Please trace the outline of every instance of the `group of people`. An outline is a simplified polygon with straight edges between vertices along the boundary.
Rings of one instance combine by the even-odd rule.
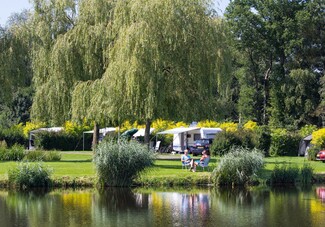
[[[188,153],[188,149],[184,150],[184,154],[181,157],[181,161],[183,165],[190,165],[190,169],[189,170],[193,172],[196,172],[196,167],[199,165],[204,163],[206,159],[210,159],[210,154],[209,150],[204,150],[202,151],[202,155],[200,159],[199,160],[195,160],[191,158],[191,157]]]

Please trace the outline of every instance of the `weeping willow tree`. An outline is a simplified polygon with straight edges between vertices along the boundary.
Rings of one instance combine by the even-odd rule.
[[[32,117],[49,123],[53,125],[61,125],[65,121],[71,119],[72,113],[71,109],[72,101],[72,93],[76,85],[82,81],[94,80],[101,78],[108,63],[107,54],[111,40],[110,20],[110,13],[112,9],[114,1],[96,0],[87,0],[79,1],[77,14],[77,1],[73,0],[60,0],[56,1],[34,0],[34,18],[35,36],[39,41],[34,48],[34,83],[36,88],[36,92],[32,109]]]
[[[31,84],[32,74],[31,68],[30,49],[31,38],[29,29],[28,12],[24,11],[18,14],[18,13],[11,15],[8,21],[7,26],[3,28],[0,25],[0,127],[9,127],[13,124],[17,124],[22,119],[20,110],[25,110],[29,108],[28,103],[24,102],[14,104],[18,97],[23,97],[23,92],[28,90]]]
[[[125,119],[140,119],[146,122],[146,134],[145,139],[148,143],[150,123],[152,119],[160,118],[186,121],[206,119],[213,117],[213,104],[217,90],[217,76],[219,53],[222,48],[218,40],[222,39],[216,18],[212,14],[210,1],[200,0],[134,0],[132,1],[118,1],[115,10],[114,16],[113,31],[117,36],[113,47],[110,52],[110,62],[102,80],[101,86],[108,88],[109,109],[106,110],[111,118],[116,119],[120,122]]]

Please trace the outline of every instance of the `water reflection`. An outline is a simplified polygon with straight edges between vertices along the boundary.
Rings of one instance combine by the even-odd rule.
[[[309,189],[291,188],[263,188],[251,190],[202,188],[196,189],[139,189],[134,190],[121,188],[110,188],[100,191],[91,189],[87,190],[55,190],[50,192],[44,191],[14,192],[0,191],[0,226],[113,226],[297,226],[323,226],[325,219],[325,185]]]
[[[316,190],[317,196],[322,200],[320,201],[325,202],[325,187],[317,187]]]

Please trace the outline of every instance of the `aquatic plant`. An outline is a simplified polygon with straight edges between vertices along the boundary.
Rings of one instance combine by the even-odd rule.
[[[101,185],[116,186],[131,186],[134,180],[138,175],[142,171],[147,167],[152,166],[154,161],[155,155],[147,146],[134,141],[128,141],[124,140],[116,141],[110,140],[112,141],[106,141],[99,144],[96,149],[94,157],[94,161],[96,168],[98,180]]]

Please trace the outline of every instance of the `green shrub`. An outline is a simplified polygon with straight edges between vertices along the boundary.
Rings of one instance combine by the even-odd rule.
[[[21,145],[16,144],[14,145],[9,149],[4,148],[0,148],[0,161],[19,161],[23,159],[25,155],[25,150],[23,146]]]
[[[238,147],[236,148],[232,148],[232,151],[222,157],[219,164],[217,168],[215,168],[212,174],[212,179],[215,184],[220,185],[244,185],[250,182],[259,170],[263,167],[264,163],[264,156],[261,151],[256,149],[250,150],[246,148]]]
[[[36,161],[60,161],[61,159],[61,155],[59,152],[55,151],[48,151],[38,150],[35,150],[27,152],[26,156],[25,156],[24,160],[33,162]]]
[[[312,183],[313,173],[313,168],[309,165],[311,164],[306,164],[305,162],[303,166],[300,170],[300,182],[304,185],[310,185]]]
[[[299,148],[299,143],[301,139],[301,137],[297,134],[288,132],[286,129],[275,129],[271,134],[271,143],[269,153],[270,156],[295,156],[297,155],[297,151]]]
[[[48,132],[44,131],[44,132],[37,133],[35,136],[35,146],[37,149],[52,150],[60,150],[64,151],[79,150],[83,150],[83,139],[82,135],[80,136],[72,134],[68,134],[64,132]],[[91,150],[91,148],[92,136],[89,134],[85,134],[85,150]]]
[[[241,146],[241,141],[238,137],[236,132],[231,132],[223,131],[219,133],[218,133],[213,141],[213,142],[210,149],[212,154],[221,156],[229,152],[232,147],[235,146]]]
[[[308,160],[313,161],[317,160],[316,159],[316,156],[317,154],[320,150],[320,148],[316,146],[311,146],[308,150]]]
[[[277,163],[271,174],[270,181],[270,182],[272,185],[277,184],[294,184],[296,181],[299,175],[299,169],[297,166],[293,166],[284,164],[280,166]]]
[[[23,128],[20,123],[17,125],[10,127],[12,128],[2,129],[0,132],[0,140],[4,140],[9,148],[15,144],[19,144],[23,146],[23,147],[27,147],[28,143],[28,139],[24,136],[23,132]]]
[[[39,163],[20,162],[16,167],[9,169],[8,176],[9,185],[22,188],[39,187],[49,186],[51,182],[50,177],[52,170],[51,170],[47,167],[45,167],[42,163],[38,162]]]
[[[60,161],[61,159],[61,154],[57,151],[45,151],[46,153],[44,162],[45,161]]]
[[[252,141],[254,148],[264,151],[264,154],[267,155],[269,151],[271,142],[271,133],[268,126],[260,126],[255,130],[253,131],[252,136]]]
[[[111,141],[106,141],[99,144],[96,149],[94,157],[94,161],[96,168],[99,181],[102,185],[117,186],[130,186],[139,173],[147,167],[153,165],[155,154],[148,150],[147,146],[139,143],[138,142],[121,140],[119,142]]]
[[[45,154],[44,151],[38,150],[27,151],[25,158],[24,156],[24,160],[32,162],[39,161],[44,161]]]

